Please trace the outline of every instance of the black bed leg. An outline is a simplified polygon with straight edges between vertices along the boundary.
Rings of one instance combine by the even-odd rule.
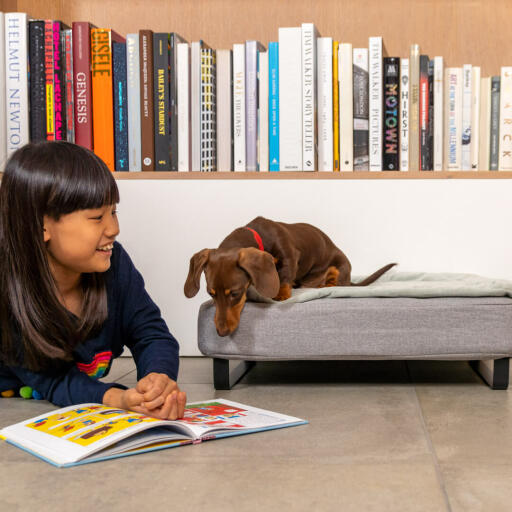
[[[255,365],[254,361],[242,361],[230,371],[229,365],[230,361],[226,359],[213,358],[213,370],[214,386],[216,390],[229,390]]]
[[[508,388],[509,380],[509,357],[492,360],[482,360],[470,361],[471,366],[493,390],[505,390]]]

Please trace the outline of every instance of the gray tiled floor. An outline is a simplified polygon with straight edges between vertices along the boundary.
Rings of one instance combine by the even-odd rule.
[[[491,391],[464,362],[412,362],[392,361],[364,362],[260,363],[231,391],[216,392],[212,387],[211,360],[198,358],[182,358],[180,382],[190,401],[221,397],[309,419],[309,425],[239,437],[66,469],[58,469],[6,443],[0,443],[0,511],[57,510],[89,511],[92,507],[113,510],[170,510],[247,511],[258,510],[415,512],[420,511],[511,511],[512,504],[512,391]],[[46,412],[52,407],[46,402],[4,399],[0,403],[0,427]],[[116,361],[107,380],[115,380],[129,386],[136,383],[133,361],[126,358]]]

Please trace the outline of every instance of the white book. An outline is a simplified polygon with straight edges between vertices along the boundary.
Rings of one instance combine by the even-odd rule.
[[[303,145],[302,116],[303,112],[302,105],[302,27],[279,28],[279,53],[278,57],[279,67],[279,135],[280,159],[280,171],[301,171],[303,167]]]
[[[129,171],[141,171],[141,129],[140,106],[140,89],[139,34],[130,33],[126,37],[127,71],[127,96],[128,118],[128,139],[129,161]]]
[[[434,59],[434,127],[433,150],[433,171],[443,171],[443,129],[444,125],[443,114],[443,91],[444,65],[442,56],[436,56]]]
[[[224,172],[232,170],[232,111],[231,107],[232,91],[232,51],[228,49],[217,49],[217,56],[216,78],[217,84],[217,115],[216,119],[217,125],[217,170]]]
[[[462,116],[462,170],[470,170],[471,166],[471,141],[472,135],[471,131],[472,99],[472,64],[465,64],[463,67],[463,93]]]
[[[27,56],[28,44],[27,35],[28,17],[26,13],[5,13],[4,19],[5,23],[5,70],[6,126],[7,158],[16,150],[29,142],[29,109],[28,86],[28,61]]]
[[[317,47],[316,42],[319,35],[318,31],[313,23],[302,23],[302,105],[303,113],[302,117],[303,135],[303,171],[317,171],[317,111],[316,80],[317,58]]]
[[[368,140],[369,126],[369,96],[368,48],[353,48],[353,119],[353,167],[354,171],[369,171],[369,166]]]
[[[369,37],[369,153],[370,171],[382,171],[382,143],[383,121],[383,58],[382,37]]]
[[[246,157],[245,112],[245,44],[233,44],[233,133],[234,155],[234,171],[241,172],[246,172]]]
[[[191,139],[191,171],[201,171],[201,52],[203,48],[202,41],[191,42],[190,63],[190,85]]]
[[[445,142],[444,147],[445,151],[444,160],[444,165],[447,170],[461,170],[462,166],[462,88],[463,77],[462,68],[445,68]]]
[[[188,43],[178,43],[177,48],[177,88],[178,132],[178,172],[186,172],[190,171],[191,155],[190,132],[190,47]]]
[[[485,171],[489,171],[490,153],[490,136],[491,114],[491,77],[485,77],[480,80],[481,97],[480,106],[479,143],[479,159],[478,170]]]
[[[400,79],[400,95],[401,99],[400,104],[400,171],[409,171],[409,83],[410,79],[409,72],[409,58],[401,58],[400,67],[401,76]]]
[[[259,97],[258,120],[258,161],[259,165],[258,170],[261,172],[269,172],[269,83],[269,75],[268,52],[259,52]]]
[[[479,129],[480,123],[479,119],[480,113],[480,88],[481,68],[477,66],[472,66],[472,102],[471,133],[471,170],[478,170],[479,156],[479,147],[480,143],[479,138]]]
[[[317,56],[318,60],[317,71],[317,94],[318,116],[318,171],[333,171],[333,98],[332,77],[333,55],[333,45],[331,37],[321,37],[317,39]]]
[[[6,116],[6,101],[3,100],[6,98],[6,86],[5,73],[0,71],[0,170],[3,170],[7,157],[6,129],[7,125]],[[5,70],[5,46],[4,13],[0,12],[0,70]]]
[[[512,67],[508,67],[502,66],[501,71],[500,100],[500,116],[499,139],[499,157],[498,170],[503,170],[508,171],[512,170]]]
[[[339,75],[339,119],[340,147],[340,171],[353,171],[353,53],[352,44],[348,43],[343,43],[339,45],[338,63]]]

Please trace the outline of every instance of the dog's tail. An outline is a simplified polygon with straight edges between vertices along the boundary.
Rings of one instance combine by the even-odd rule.
[[[392,263],[385,266],[378,270],[368,277],[362,281],[357,283],[351,283],[351,286],[366,286],[372,283],[376,280],[382,275],[394,266],[398,264],[396,263]]]

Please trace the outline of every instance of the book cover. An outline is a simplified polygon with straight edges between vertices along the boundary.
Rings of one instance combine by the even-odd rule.
[[[471,149],[472,129],[471,125],[472,103],[472,64],[465,64],[463,67],[463,92],[462,115],[462,170],[471,170]]]
[[[90,30],[92,26],[89,22],[73,22],[72,28],[73,74],[74,110],[75,132],[75,143],[87,148],[93,151],[92,94],[92,82],[90,65],[91,57],[91,43]],[[52,86],[47,80],[47,88]],[[47,93],[47,99],[51,96]]]
[[[280,171],[303,171],[303,142],[302,115],[303,111],[302,104],[302,27],[280,27],[278,32],[279,38],[279,120]]]
[[[479,159],[480,137],[479,127],[480,125],[480,100],[481,102],[480,94],[481,68],[478,66],[472,66],[472,111],[471,124],[472,128],[471,141],[471,170],[475,171],[478,170]]]
[[[34,20],[29,22],[29,55],[30,69],[29,80],[30,102],[30,138],[33,142],[46,140],[46,87],[45,64],[44,21],[40,20]]]
[[[409,58],[401,58],[400,67],[401,80],[400,81],[400,137],[400,171],[409,171],[409,88],[410,84],[409,75]]]
[[[445,73],[445,140],[444,149],[445,147],[444,163],[447,170],[461,170],[462,136],[462,82],[463,78],[462,73],[462,68],[446,68]]]
[[[190,171],[191,159],[191,126],[190,119],[191,115],[190,102],[190,47],[188,43],[179,43],[177,46],[178,59],[177,57],[178,75],[177,94],[178,104],[178,172],[186,172]]]
[[[201,95],[200,99],[201,109],[200,150],[200,171],[207,172],[217,171],[216,139],[217,135],[216,130],[216,50],[209,48],[205,48],[201,50]]]
[[[279,69],[278,65],[279,57],[279,47],[278,42],[271,42],[268,44],[269,64],[269,171],[279,171],[280,166],[279,149]]]
[[[500,76],[493,76],[491,79],[491,117],[490,140],[490,159],[489,166],[490,170],[498,170],[499,160],[499,148],[500,126]]]
[[[368,54],[368,48],[354,48],[353,53],[353,118],[354,166],[354,171],[369,171],[369,81]]]
[[[140,91],[140,70],[139,47],[139,36],[136,32],[126,35],[127,69],[127,97],[128,119],[128,153],[129,171],[136,172],[141,171],[141,122]]]
[[[429,101],[430,103],[428,70],[429,66],[429,57],[425,55],[420,55],[420,70],[419,93],[419,117],[419,131],[420,139],[419,146],[420,170],[429,170],[429,145],[428,136],[429,114]]]
[[[113,41],[113,96],[114,118],[114,139],[115,171],[129,171],[128,126],[127,87],[127,76],[126,43],[121,43]]]
[[[66,467],[95,462],[157,450],[193,444],[227,437],[307,424],[306,420],[221,399],[186,404],[184,417],[178,421],[161,420],[133,412],[92,403],[73,405],[49,412],[4,428],[0,432],[0,436],[12,444],[58,467]]]
[[[246,171],[258,171],[258,125],[257,120],[259,99],[258,96],[258,54],[266,49],[259,41],[252,41],[246,41],[245,46],[245,107],[246,130],[245,134],[246,162]]]
[[[319,35],[317,27],[312,23],[303,23],[301,28],[302,32],[302,123],[303,154],[302,157],[304,171],[316,171],[318,168],[318,137],[316,81],[317,75],[317,42]]]
[[[409,73],[410,77],[409,84],[410,84],[409,107],[409,171],[418,171],[420,163],[419,144],[420,139],[419,124],[419,109],[420,105],[419,98],[420,66],[420,49],[418,44],[412,44],[410,50]]]
[[[75,141],[74,103],[73,78],[73,60],[72,37],[72,29],[68,29],[61,31],[64,62],[65,90],[65,95],[66,101],[65,105],[66,109],[66,141],[74,143]]]
[[[351,43],[343,43],[339,45],[339,102],[340,146],[340,171],[353,171],[353,152],[354,148],[353,141],[353,49]]]
[[[508,66],[501,66],[500,94],[500,104],[499,117],[500,121],[499,134],[499,157],[498,170],[508,171],[512,170],[512,67]]]
[[[154,141],[155,161],[154,163],[155,171],[170,171],[170,152],[171,146],[169,124],[169,66],[170,38],[168,33],[153,33],[153,82],[154,86],[153,91],[154,113]]]
[[[141,126],[141,163],[142,171],[155,171],[154,156],[154,110],[153,87],[153,32],[150,30],[139,30],[139,37],[140,92]]]
[[[443,171],[443,120],[444,110],[443,87],[444,82],[443,78],[444,72],[444,68],[443,57],[437,55],[434,59],[434,129],[433,152],[433,169],[436,171]]]
[[[383,128],[383,52],[382,37],[369,37],[369,165],[370,171],[382,171],[382,158],[383,146],[382,142]]]
[[[245,48],[244,44],[233,44],[233,124],[234,156],[234,171],[243,172],[246,170],[246,123],[245,100],[246,87],[245,86]]]
[[[259,89],[258,94],[259,101],[258,106],[258,168],[259,172],[269,172],[269,139],[268,135],[269,121],[268,112],[269,114],[269,95],[268,90],[269,86],[268,65],[268,51],[259,53],[258,78]]]
[[[480,82],[481,96],[480,111],[479,138],[480,142],[479,153],[479,160],[478,169],[482,171],[489,171],[490,149],[491,105],[491,77],[482,77]]]
[[[399,139],[399,117],[400,95],[400,58],[396,57],[384,57],[383,64],[383,71],[384,75],[383,84],[384,88],[383,95],[383,142],[382,165],[383,170],[399,170],[399,152],[400,148]]]
[[[91,63],[92,85],[93,125],[94,152],[103,160],[111,171],[115,171],[114,130],[113,105],[113,76],[112,53],[112,41],[125,43],[125,39],[120,36],[113,30],[101,28],[91,28]]]
[[[332,77],[332,53],[333,45],[331,37],[321,37],[317,39],[318,62],[317,72],[318,118],[318,171],[333,171],[333,100]]]
[[[216,78],[217,86],[217,167],[218,171],[228,172],[233,170],[232,107],[232,100],[233,86],[232,73],[233,59],[232,50],[228,49],[217,49],[217,56]]]
[[[338,69],[339,63],[338,59],[339,53],[339,41],[333,41],[333,65],[332,63],[333,75],[332,91],[333,101],[333,172],[339,172],[340,170],[339,138],[339,76]]]
[[[62,43],[61,32],[69,27],[57,20],[53,22],[53,86],[54,96],[53,100],[54,112],[54,140],[67,140],[66,121],[66,109],[65,58]]]
[[[4,70],[6,69],[5,64],[5,24],[4,13],[0,11],[0,70],[3,70],[0,73],[0,165],[3,169],[7,158],[6,128],[7,124],[6,115],[6,101],[3,100],[6,98],[6,76]]]

